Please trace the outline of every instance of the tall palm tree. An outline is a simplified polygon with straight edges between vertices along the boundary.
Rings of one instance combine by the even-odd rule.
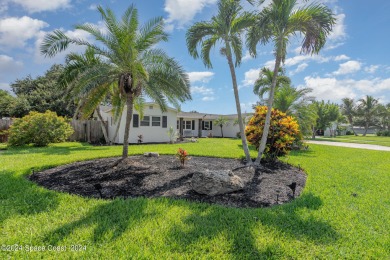
[[[330,9],[322,4],[313,4],[302,7],[297,7],[297,0],[273,0],[270,5],[261,10],[257,15],[255,22],[248,32],[247,41],[247,45],[252,55],[256,56],[256,46],[259,42],[265,44],[272,40],[274,46],[275,62],[274,73],[267,106],[268,108],[264,129],[257,158],[255,164],[260,165],[260,161],[265,148],[270,125],[270,119],[278,73],[281,63],[285,61],[287,50],[287,45],[290,37],[301,33],[304,37],[301,48],[301,53],[308,54],[318,53],[325,44],[326,38],[330,33],[335,22],[335,18]]]
[[[373,125],[375,121],[377,115],[379,102],[378,100],[371,96],[367,95],[365,98],[359,99],[360,104],[358,106],[358,113],[362,118],[364,122],[364,126],[365,130],[363,136],[366,136],[369,127]]]
[[[263,98],[264,94],[268,92],[269,93],[271,88],[273,76],[274,73],[269,68],[263,67],[259,73],[259,77],[255,82],[253,90],[254,94],[259,95],[260,98]],[[275,92],[281,85],[287,85],[291,84],[291,81],[289,77],[284,75],[284,72],[282,68],[279,68],[276,83],[276,88]]]
[[[357,136],[357,133],[354,131],[353,126],[353,119],[356,114],[356,107],[352,98],[343,98],[342,100],[341,109],[341,113],[346,117],[351,128],[355,136]]]
[[[68,48],[69,44],[74,44],[89,47],[94,50],[95,55],[100,56],[103,62],[84,71],[78,80],[77,85],[89,89],[97,89],[96,97],[89,97],[93,100],[99,96],[99,91],[104,89],[107,94],[113,84],[125,101],[127,108],[122,158],[126,158],[128,154],[128,143],[134,103],[138,100],[142,100],[146,96],[157,102],[164,112],[167,108],[167,102],[179,107],[179,103],[191,99],[188,76],[177,62],[166,54],[163,50],[156,48],[156,44],[162,41],[167,41],[167,35],[164,31],[163,19],[158,17],[146,22],[143,26],[139,26],[138,11],[132,4],[124,13],[119,21],[112,10],[108,8],[105,10],[99,6],[98,10],[102,18],[107,30],[103,31],[96,26],[89,24],[76,25],[75,28],[89,33],[99,45],[83,40],[66,36],[62,31],[58,30],[46,35],[41,47],[41,52],[46,56],[51,57]]]
[[[240,65],[242,58],[242,45],[243,45],[241,37],[245,29],[253,23],[253,18],[251,14],[242,11],[239,0],[220,0],[218,3],[218,14],[212,17],[210,21],[197,22],[187,31],[186,36],[187,45],[190,55],[195,58],[199,58],[199,54],[197,49],[198,45],[201,46],[201,51],[200,56],[204,64],[208,68],[212,68],[212,64],[210,60],[210,51],[218,42],[221,46],[220,53],[226,57],[229,67],[232,80],[240,131],[242,143],[247,162],[251,165],[251,160],[243,125],[235,68]],[[233,62],[233,57],[236,60]]]

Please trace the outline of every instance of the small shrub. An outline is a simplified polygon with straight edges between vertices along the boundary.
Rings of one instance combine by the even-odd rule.
[[[143,142],[143,135],[142,134],[137,136],[138,138],[137,142],[138,144],[142,144]]]
[[[272,109],[271,116],[271,122],[265,149],[264,154],[266,160],[276,160],[277,156],[282,156],[287,154],[291,150],[294,140],[300,139],[299,125],[295,119],[276,109]],[[245,130],[245,132],[248,142],[253,145],[258,149],[260,144],[261,139],[263,132],[267,110],[267,106],[257,106],[254,116],[250,120]]]
[[[241,137],[241,132],[237,132],[236,134],[236,138],[240,139]]]
[[[352,131],[348,130],[346,131],[346,135],[354,135],[354,133]]]
[[[376,134],[378,136],[384,136],[389,137],[390,135],[390,130],[379,130],[381,131],[377,131]]]
[[[9,130],[9,135],[8,146],[19,146],[23,145],[32,144],[35,146],[46,146],[50,143],[54,143],[63,142],[73,133],[73,129],[65,118],[57,116],[56,112],[47,111],[44,113],[40,113],[33,111],[27,115],[14,121]]]
[[[188,156],[188,155],[187,151],[181,148],[179,148],[176,154],[176,156],[179,160],[182,168],[183,166],[183,169],[185,165],[185,161],[186,161],[190,159]]]

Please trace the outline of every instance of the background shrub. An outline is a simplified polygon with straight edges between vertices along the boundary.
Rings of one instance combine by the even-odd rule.
[[[348,130],[346,131],[346,135],[354,135],[354,133],[352,131]]]
[[[279,156],[285,155],[291,150],[294,140],[300,139],[299,125],[295,119],[276,109],[272,109],[271,116],[271,121],[270,128],[264,153],[266,160],[275,160]],[[253,145],[258,149],[259,147],[264,127],[267,110],[267,106],[257,106],[254,115],[250,120],[245,130],[245,132],[248,142]]]
[[[389,137],[390,135],[390,130],[379,130],[381,131],[377,131],[376,134],[378,136],[385,136]]]
[[[73,133],[73,129],[65,118],[57,116],[56,112],[47,111],[44,113],[39,113],[34,111],[23,117],[19,119],[15,119],[9,130],[9,136],[8,145],[13,146],[19,146],[23,145],[32,144],[35,146],[46,146],[50,143],[56,143],[66,141],[67,138]]]

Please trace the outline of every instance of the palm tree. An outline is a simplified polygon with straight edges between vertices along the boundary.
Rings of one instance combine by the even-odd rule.
[[[284,85],[276,90],[274,100],[274,105],[273,107],[291,116],[295,117],[299,125],[301,134],[306,136],[311,134],[311,125],[314,124],[317,116],[315,110],[312,109],[311,104],[315,99],[311,96],[307,95],[313,90],[310,88],[304,88],[298,89],[290,85]]]
[[[330,33],[335,22],[335,18],[330,9],[322,4],[313,4],[302,7],[297,7],[297,0],[273,0],[270,5],[261,10],[257,15],[255,22],[248,32],[247,45],[252,55],[256,56],[256,46],[259,42],[265,44],[272,40],[274,47],[275,61],[274,74],[272,80],[271,88],[269,92],[268,107],[264,129],[257,158],[255,164],[260,165],[260,160],[264,151],[269,130],[271,113],[279,68],[282,62],[284,62],[287,54],[287,46],[290,36],[301,34],[304,36],[301,48],[301,52],[305,54],[311,54],[318,53],[325,44],[326,38]]]
[[[167,101],[178,107],[180,102],[191,99],[188,76],[177,62],[166,54],[163,50],[156,48],[156,44],[162,41],[167,41],[167,35],[164,31],[163,19],[158,17],[146,22],[143,26],[139,26],[138,12],[132,4],[124,13],[119,21],[112,10],[107,8],[106,10],[99,6],[98,10],[108,30],[102,31],[96,26],[89,24],[76,25],[75,28],[88,33],[100,44],[66,36],[62,31],[58,30],[46,35],[40,50],[46,56],[51,57],[68,48],[69,44],[74,44],[89,47],[94,50],[95,55],[100,57],[104,61],[92,67],[87,68],[78,79],[77,86],[87,89],[96,89],[96,96],[90,96],[90,103],[99,102],[100,90],[108,93],[112,86],[115,85],[125,103],[127,108],[122,158],[126,158],[128,154],[128,144],[131,122],[133,114],[133,107],[136,102],[142,102],[146,96],[158,103],[163,112],[167,110]]]
[[[197,48],[199,44],[201,47],[201,51],[200,56],[204,64],[208,68],[212,68],[212,64],[210,60],[210,50],[218,43],[222,44],[221,45],[220,53],[226,57],[229,67],[232,80],[237,112],[239,120],[239,125],[242,143],[247,162],[251,165],[251,160],[243,125],[235,68],[240,65],[242,57],[242,41],[241,37],[244,29],[251,25],[253,21],[251,14],[242,11],[239,0],[220,0],[218,3],[218,14],[212,17],[210,21],[204,21],[196,23],[187,31],[186,37],[187,45],[190,55],[195,58],[199,58],[199,54]],[[233,55],[235,58],[235,62],[233,62]]]
[[[353,119],[356,114],[356,107],[352,98],[344,98],[342,99],[341,112],[347,119],[355,136],[357,136],[357,135],[353,128]]]
[[[269,69],[270,68],[263,67],[259,73],[259,77],[255,82],[253,90],[254,94],[258,95],[260,98],[264,98],[263,97],[266,92],[270,92],[274,72]],[[276,88],[275,92],[281,85],[287,85],[291,84],[291,81],[289,77],[284,75],[284,72],[282,68],[279,68],[277,78]]]
[[[214,124],[220,126],[221,130],[221,134],[222,138],[224,137],[223,132],[223,126],[227,126],[229,122],[229,119],[222,116],[218,117],[215,121],[214,119]]]
[[[365,130],[363,136],[366,136],[369,127],[374,124],[377,115],[379,102],[378,100],[371,96],[367,95],[365,98],[359,99],[360,104],[358,106],[358,113],[362,118],[364,122],[364,126]]]

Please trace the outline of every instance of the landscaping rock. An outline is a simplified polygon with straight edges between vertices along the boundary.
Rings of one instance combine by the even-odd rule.
[[[228,193],[240,190],[244,188],[244,184],[242,180],[239,176],[233,174],[231,170],[217,170],[213,171],[207,170],[204,172],[194,172],[191,183],[193,189],[198,193],[212,196],[222,194]]]
[[[145,155],[143,156],[148,157],[159,157],[159,153],[155,152],[147,152],[143,154]]]

